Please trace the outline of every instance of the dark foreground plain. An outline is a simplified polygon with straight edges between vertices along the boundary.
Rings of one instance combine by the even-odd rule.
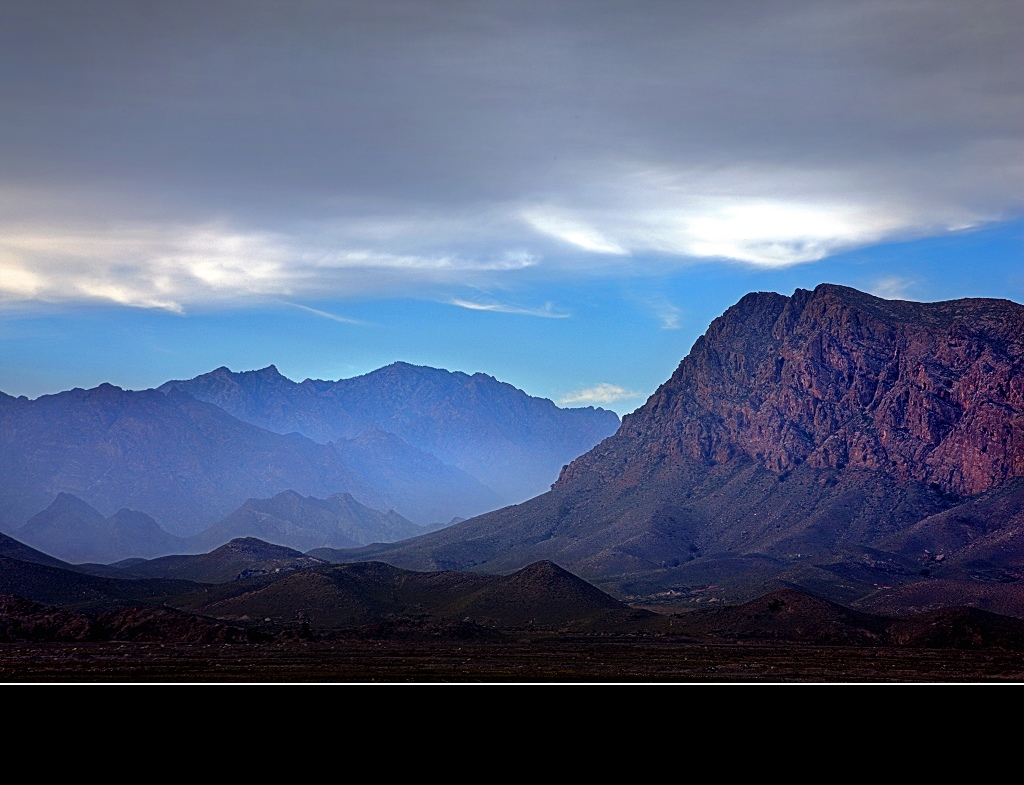
[[[1024,654],[1012,652],[752,644],[696,644],[666,640],[648,640],[538,637],[499,642],[405,641],[277,642],[261,644],[184,644],[84,643],[0,644],[0,681],[6,683],[85,684],[120,683],[143,684],[174,683],[318,683],[347,684],[384,683],[427,684],[470,683],[571,684],[651,683],[656,684],[751,683],[785,684],[800,683],[892,684],[897,683],[1019,683],[1024,681]]]

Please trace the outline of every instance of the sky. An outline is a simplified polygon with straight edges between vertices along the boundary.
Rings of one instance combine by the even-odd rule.
[[[30,397],[107,382],[137,390],[227,366],[238,371],[274,365],[289,378],[346,378],[398,361],[493,376],[563,405],[633,410],[666,380],[710,321],[750,290],[782,292],[836,282],[886,297],[930,301],[969,297],[1024,298],[1024,3],[1012,2],[683,0],[405,1],[127,0],[5,0],[0,7],[0,391]]]

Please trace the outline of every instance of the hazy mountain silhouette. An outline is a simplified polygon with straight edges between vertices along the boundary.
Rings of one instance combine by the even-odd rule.
[[[427,533],[429,529],[416,525],[393,511],[383,513],[360,504],[349,494],[336,494],[324,499],[305,497],[292,491],[287,491],[268,499],[249,499],[238,509],[203,532],[189,539],[187,545],[191,552],[203,552],[240,537],[252,537],[301,551],[322,547],[345,548],[377,542],[391,542]]]
[[[132,392],[105,384],[91,390],[78,389],[33,400],[5,396],[0,402],[0,521],[8,533],[18,529],[62,492],[72,494],[108,516],[125,507],[152,515],[170,534],[187,535],[203,530],[251,498],[271,496],[285,490],[321,496],[347,491],[371,507],[389,509],[388,497],[350,469],[331,446],[317,444],[299,435],[283,436],[241,421],[220,409],[174,389],[165,394],[155,390]]]
[[[297,384],[281,375],[273,365],[257,371],[235,373],[224,367],[190,380],[166,382],[160,389],[176,387],[201,400],[212,403],[241,419],[279,433],[297,432],[321,443],[355,438],[368,431],[381,430],[468,473],[499,494],[507,502],[518,502],[549,489],[562,466],[614,432],[620,422],[614,412],[593,408],[561,409],[549,400],[531,396],[484,373],[468,374],[398,362],[362,376],[335,381],[309,380]]]
[[[369,482],[385,490],[395,509],[418,524],[429,525],[448,522],[454,517],[468,517],[498,508],[504,504],[502,497],[467,472],[443,462],[430,453],[412,446],[393,434],[372,426],[352,439],[337,439],[330,443],[348,466]]]
[[[25,526],[15,533],[24,542],[66,561],[74,563],[90,562],[105,563],[131,557],[147,558],[181,550],[185,545],[185,541],[164,531],[153,518],[143,513],[123,508],[113,515],[106,517],[82,500],[70,494],[60,493],[49,507],[33,516]]]

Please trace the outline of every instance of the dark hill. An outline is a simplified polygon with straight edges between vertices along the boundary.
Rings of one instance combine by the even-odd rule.
[[[789,588],[776,591],[737,606],[689,612],[675,620],[672,629],[702,640],[761,641],[783,641],[822,645],[881,645],[885,643],[889,619],[854,610],[795,589]]]
[[[207,553],[196,555],[175,555],[146,560],[131,559],[121,567],[125,575],[140,578],[157,578],[185,580],[203,583],[220,583],[248,577],[286,573],[319,565],[323,562],[290,548],[265,542],[256,538],[248,537],[235,539]]]
[[[864,561],[864,547],[893,551],[893,582],[910,583],[923,577],[907,567],[908,553],[938,533],[911,534],[922,521],[963,510],[973,537],[1011,536],[1021,494],[1007,491],[1002,503],[975,504],[985,494],[998,495],[1024,473],[1024,307],[1005,300],[960,300],[933,304],[883,300],[842,286],[824,285],[786,297],[772,293],[750,293],[713,322],[670,378],[638,411],[625,417],[618,432],[566,467],[552,491],[518,506],[496,511],[404,544],[377,546],[331,557],[379,559],[408,568],[507,571],[540,559],[552,559],[600,586],[625,594],[637,584],[648,590],[705,586],[713,573],[738,596],[754,597],[767,578],[797,571],[821,590],[850,601],[851,584],[841,574],[844,560]],[[880,574],[886,560],[868,556]],[[863,595],[875,587],[853,587]]]
[[[930,648],[980,649],[994,647],[1013,650],[1024,650],[1024,624],[1021,620],[971,607],[952,607],[939,609],[891,621],[888,634],[891,643],[895,645]]]
[[[0,556],[0,594],[13,595],[49,605],[83,608],[98,608],[145,602],[159,602],[169,597],[193,591],[201,587],[190,581],[153,579],[145,580],[130,580],[91,575],[77,571]]]
[[[675,617],[672,621],[671,632],[707,642],[722,641],[756,643],[768,642],[826,646],[887,646],[940,649],[985,649],[1024,650],[1024,621],[971,607],[950,607],[899,617],[872,614],[848,608],[793,588],[787,588],[770,593],[738,606],[694,611]]]
[[[27,562],[68,569],[73,569],[72,565],[28,546],[21,542],[6,535],[0,534],[0,556]]]
[[[473,622],[482,626],[502,628],[539,628],[572,627],[589,630],[597,626],[654,618],[653,614],[632,610],[573,575],[549,563],[532,565],[510,576],[490,576],[473,573],[447,571],[424,573],[402,570],[376,561],[307,569],[225,598],[224,591],[213,593],[205,603],[198,595],[189,609],[226,620],[269,619],[278,624],[294,624],[296,619],[306,620],[314,629],[361,625],[397,616]]]

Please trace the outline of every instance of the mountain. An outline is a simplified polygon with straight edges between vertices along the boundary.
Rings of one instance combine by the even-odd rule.
[[[349,494],[336,494],[324,499],[303,496],[293,491],[285,491],[269,499],[251,499],[225,518],[189,540],[189,549],[193,551],[212,549],[238,537],[254,537],[271,543],[305,551],[320,547],[347,548],[377,542],[390,542],[420,535],[428,530],[409,521],[394,511],[383,513],[360,504]]]
[[[273,365],[258,371],[235,373],[224,367],[190,380],[168,381],[160,389],[178,388],[199,399],[216,405],[238,418],[278,433],[296,432],[321,443],[354,439],[368,431],[380,430],[393,435],[403,442],[469,474],[500,495],[506,503],[520,501],[547,490],[563,466],[615,431],[620,421],[613,412],[594,408],[561,409],[548,399],[537,398],[483,373],[467,374],[398,362],[362,376],[334,381],[310,380],[296,383],[281,375]]]
[[[429,525],[448,522],[454,517],[467,517],[502,507],[505,502],[497,493],[463,470],[444,463],[426,451],[416,448],[394,435],[372,426],[352,439],[337,439],[329,443],[352,470],[376,486],[385,489],[395,508],[418,524]]]
[[[41,603],[68,607],[89,608],[119,606],[153,602],[162,602],[171,596],[190,592],[203,588],[192,582],[179,580],[150,579],[146,580],[118,578],[92,575],[76,570],[0,556],[0,595],[12,595]]]
[[[182,391],[128,391],[106,384],[90,390],[77,389],[34,399],[0,397],[0,529],[12,533],[36,513],[48,507],[60,492],[72,494],[108,516],[125,507],[146,512],[171,534],[182,536],[197,533],[225,516],[249,498],[270,496],[288,489],[319,496],[348,491],[369,507],[389,509],[388,497],[349,468],[333,448],[296,435],[282,436],[236,419],[217,407],[194,399]]]
[[[180,550],[184,545],[184,540],[167,533],[149,515],[123,508],[113,515],[106,517],[82,500],[70,494],[60,492],[51,505],[31,518],[27,524],[16,532],[20,540],[62,560],[75,563],[90,562],[105,563],[132,557],[148,558]]]
[[[1022,551],[999,546],[1018,541],[1024,471],[1024,307],[1006,300],[972,299],[930,303],[885,300],[842,286],[825,284],[787,297],[773,293],[750,293],[713,322],[672,375],[639,410],[625,417],[617,433],[566,467],[551,491],[525,503],[484,515],[411,542],[332,555],[332,559],[377,559],[408,568],[507,570],[546,558],[619,595],[651,596],[715,585],[736,600],[758,595],[769,581],[787,579],[851,601],[881,589],[936,577],[963,553],[983,557],[989,569],[1013,567]],[[944,560],[924,562],[940,541]]]

